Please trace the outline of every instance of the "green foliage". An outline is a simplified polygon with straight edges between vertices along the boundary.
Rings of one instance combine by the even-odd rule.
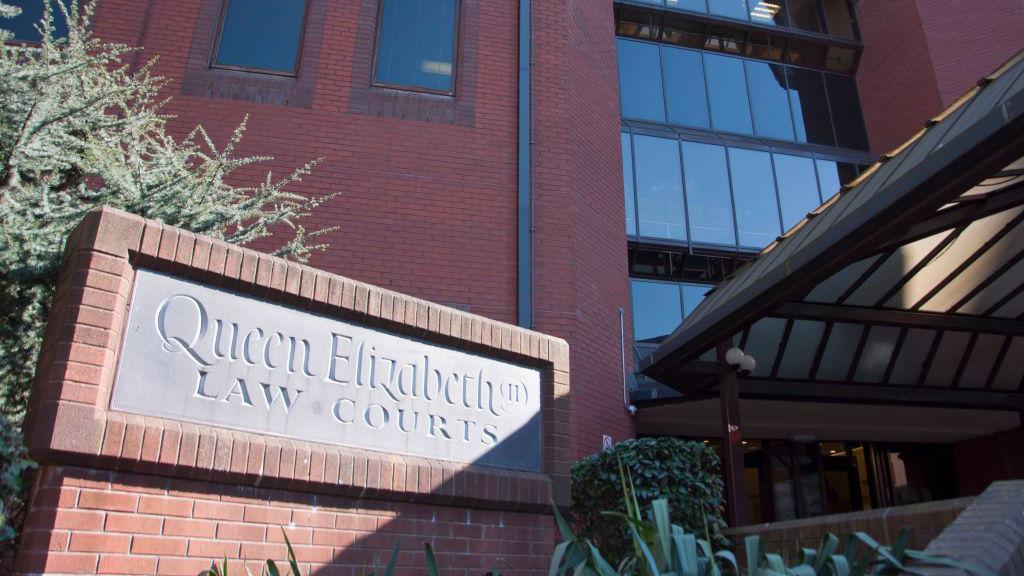
[[[862,531],[852,535],[847,541],[842,554],[837,552],[839,541],[835,534],[826,534],[818,548],[801,550],[799,563],[789,566],[780,555],[764,553],[757,536],[748,536],[744,542],[747,564],[745,570],[738,564],[734,555],[726,550],[714,551],[708,540],[689,533],[669,520],[670,514],[667,499],[657,499],[651,505],[646,519],[642,518],[638,509],[627,504],[628,513],[610,513],[624,524],[630,533],[633,549],[614,567],[592,541],[575,533],[555,507],[555,515],[563,541],[556,546],[549,568],[549,576],[621,576],[721,576],[725,574],[753,576],[867,576],[895,574],[922,574],[917,569],[923,566],[953,567],[975,576],[996,576],[990,571],[968,564],[906,548],[909,531],[902,531],[894,546],[883,546]],[[627,490],[626,500],[634,499]]]
[[[688,441],[667,437],[627,440],[618,444],[611,450],[590,456],[574,463],[572,469],[573,514],[579,531],[592,541],[612,559],[616,561],[624,556],[629,548],[628,527],[616,519],[608,516],[604,511],[628,512],[623,502],[623,491],[620,463],[633,481],[635,499],[638,507],[646,507],[659,498],[667,500],[671,513],[671,521],[691,533],[709,532],[709,541],[721,542],[720,530],[726,526],[722,516],[724,505],[724,488],[720,473],[719,459],[712,448],[703,442]]]
[[[245,120],[221,148],[199,126],[181,140],[168,133],[169,117],[160,112],[162,79],[152,76],[149,65],[133,70],[130,47],[102,42],[89,35],[92,4],[80,5],[77,0],[51,0],[39,27],[44,38],[39,46],[0,44],[0,359],[0,413],[15,430],[21,425],[65,240],[87,211],[99,205],[107,205],[240,245],[262,239],[260,248],[277,247],[276,254],[302,261],[317,247],[309,239],[327,230],[307,233],[299,221],[325,198],[311,200],[285,190],[310,172],[313,162],[280,179],[268,173],[253,186],[238,186],[242,169],[251,177],[267,157],[236,157],[235,150],[245,130]],[[21,456],[4,457],[0,476],[18,476]],[[68,21],[68,37],[53,39],[54,20]],[[21,10],[0,1],[0,24]],[[0,39],[10,39],[11,33],[0,30]],[[280,240],[266,240],[281,233]]]
[[[24,505],[29,473],[36,466],[28,457],[22,441],[20,430],[9,422],[7,418],[0,414],[0,546],[15,539],[16,533],[11,524],[17,522]],[[8,520],[9,515],[13,518],[14,522]]]

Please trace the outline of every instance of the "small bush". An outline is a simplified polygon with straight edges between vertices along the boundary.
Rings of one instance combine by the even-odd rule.
[[[611,450],[590,456],[574,463],[572,470],[573,511],[578,529],[583,535],[592,540],[612,559],[616,561],[628,552],[629,543],[623,523],[602,513],[606,511],[625,512],[619,461],[632,479],[636,499],[645,510],[656,499],[666,499],[672,512],[671,521],[690,533],[706,535],[713,541],[722,541],[721,530],[725,525],[722,515],[724,508],[724,486],[720,473],[720,462],[714,450],[703,442],[687,441],[668,437],[628,440],[618,444]]]

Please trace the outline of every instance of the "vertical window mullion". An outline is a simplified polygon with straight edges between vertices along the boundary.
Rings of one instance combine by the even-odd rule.
[[[688,199],[687,195],[686,174],[686,167],[683,158],[682,143],[682,139],[677,139],[677,153],[680,167],[681,185],[683,200],[683,205],[684,225],[686,233],[687,251],[692,254],[692,249],[693,243],[690,222]]]
[[[777,172],[775,164],[775,153],[769,153],[773,181],[779,222],[779,228],[783,235],[787,230],[784,219],[783,220],[782,207],[781,194]],[[819,199],[820,197],[820,190],[819,192]]]
[[[640,202],[637,198],[637,149],[636,144],[633,140],[633,130],[631,127],[629,132],[630,138],[630,155],[633,173],[633,234],[634,238],[640,238]]]
[[[662,100],[663,116],[666,123],[670,123],[668,99],[668,94],[666,88],[666,76],[664,66],[664,59],[662,55],[665,47],[659,45],[657,50],[658,62],[658,66],[660,73],[660,87],[662,95]]]
[[[834,113],[824,72],[817,72],[821,77],[822,87],[823,87],[826,106],[828,110],[828,115],[832,131],[834,145],[839,148],[839,134],[836,128],[836,124],[834,116]]]
[[[701,62],[702,74],[704,78],[703,86],[705,93],[705,99],[708,117],[708,127],[713,130],[716,129],[714,124],[713,113],[711,106],[711,97],[709,85],[708,70],[707,60],[705,56],[707,54],[703,51],[699,51]]]
[[[740,234],[738,224],[736,201],[732,179],[732,173],[731,160],[728,146],[723,146],[726,164],[727,182],[732,210],[732,217],[734,229],[735,247],[738,252],[740,248]]]
[[[817,155],[812,153],[812,162],[814,167],[815,179],[818,191],[819,206],[824,203],[824,194],[822,190],[820,172],[819,172]]]

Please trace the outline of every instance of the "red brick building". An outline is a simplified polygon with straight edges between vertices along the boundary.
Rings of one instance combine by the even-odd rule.
[[[271,166],[278,175],[317,157],[322,163],[295,190],[314,197],[336,193],[310,217],[310,226],[337,226],[324,239],[331,247],[311,260],[314,267],[568,340],[572,367],[571,456],[580,457],[600,450],[604,434],[618,442],[639,433],[711,438],[715,427],[641,410],[636,419],[630,414],[627,387],[635,387],[633,401],[642,406],[647,385],[633,373],[634,353],[645,353],[639,334],[634,348],[639,283],[679,288],[673,327],[696,305],[686,287],[702,293],[790,226],[782,177],[772,182],[772,223],[742,223],[741,170],[723,172],[729,241],[700,242],[697,229],[712,229],[683,197],[680,171],[644,182],[633,151],[671,140],[687,166],[687,146],[737,166],[739,156],[776,167],[793,158],[810,167],[812,204],[789,210],[802,216],[885,152],[908,137],[979,79],[1024,47],[1024,7],[1016,0],[985,3],[800,0],[769,2],[712,0],[526,1],[532,9],[529,63],[520,63],[523,3],[512,0],[450,0],[454,10],[450,58],[431,73],[447,78],[439,87],[406,85],[388,76],[381,46],[387,6],[422,4],[389,0],[299,0],[293,61],[275,69],[229,62],[223,51],[229,42],[232,0],[98,0],[94,31],[104,39],[144,47],[133,64],[158,57],[153,71],[166,78],[173,124],[182,136],[199,123],[221,144],[247,115],[249,125],[239,153],[274,156]],[[167,531],[178,495],[164,488],[114,491],[116,476],[66,479],[47,473],[39,487],[53,503],[74,497],[79,509],[92,489],[102,489],[107,522],[141,522],[116,515],[120,507],[156,506]],[[969,425],[967,431],[914,447],[914,458],[958,467],[962,480],[921,493],[955,496],[984,488],[965,465],[977,453],[963,435],[985,436]],[[196,486],[194,491],[216,490],[220,501],[247,500],[201,513],[185,530],[214,530],[212,513],[229,522],[275,511],[264,506],[275,495]],[[885,432],[861,438],[854,427],[839,433],[826,422],[812,445],[785,436],[786,450],[804,451],[817,462],[860,441],[884,441]],[[678,120],[694,101],[673,92],[670,75],[685,72],[689,56],[698,59],[703,120]],[[998,435],[1005,457],[988,472],[992,479],[1021,475],[1019,432]],[[68,529],[93,525],[97,512],[61,511]],[[679,188],[679,199],[643,206],[642,186],[653,196]],[[791,405],[783,416],[814,421],[814,407]],[[852,509],[903,502],[862,494]],[[641,87],[651,53],[658,78],[656,88]],[[728,108],[715,91],[743,95],[740,108]],[[875,457],[884,464],[902,452],[879,445]],[[517,539],[548,537],[540,528],[524,526]],[[879,412],[872,426],[893,426],[893,412]],[[749,126],[723,129],[738,111]],[[991,426],[1013,429],[1020,419],[1008,417]],[[238,45],[262,58],[268,55],[239,39]],[[335,528],[356,520],[338,511]],[[651,230],[664,224],[666,233],[644,233],[644,218]],[[705,215],[724,208],[708,200]],[[523,101],[523,71],[531,82]],[[793,514],[811,515],[805,504]]]
[[[167,2],[102,1],[97,5],[96,32],[107,39],[146,47],[139,60],[160,56],[154,71],[170,80],[167,91],[182,134],[201,123],[221,143],[247,114],[250,122],[240,153],[273,155],[279,174],[318,157],[324,161],[296,190],[312,195],[338,193],[310,219],[311,225],[339,226],[324,239],[331,247],[311,260],[314,266],[500,320],[517,321],[517,3],[462,1],[454,97],[372,87],[370,82],[378,2],[310,0],[301,50],[302,59],[297,78],[210,68],[209,61],[222,6],[221,1]],[[622,228],[621,175],[616,139],[619,122],[611,5],[578,11],[566,2],[544,2],[535,11],[533,206],[533,328],[573,340],[573,363],[589,391],[579,397],[574,420],[575,454],[582,455],[600,449],[602,433],[619,440],[632,435],[632,424],[622,403],[619,309],[630,307],[623,238],[606,233]]]

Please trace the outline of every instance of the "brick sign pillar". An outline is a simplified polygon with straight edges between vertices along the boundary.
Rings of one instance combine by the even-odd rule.
[[[31,398],[25,440],[39,466],[17,560],[17,573],[196,574],[221,557],[258,575],[265,559],[284,560],[286,533],[305,573],[358,576],[387,561],[396,542],[401,541],[400,565],[405,573],[424,573],[423,542],[431,543],[443,573],[477,575],[494,569],[543,574],[555,539],[549,502],[569,503],[569,355],[565,341],[365,284],[104,207],[89,213],[68,242]]]

